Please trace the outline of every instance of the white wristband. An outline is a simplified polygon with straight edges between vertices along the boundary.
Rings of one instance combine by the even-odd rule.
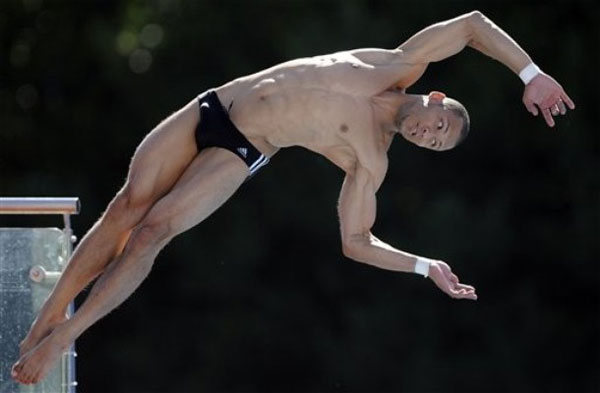
[[[519,76],[521,78],[525,85],[526,85],[536,76],[540,73],[541,73],[541,69],[536,65],[533,63],[531,63],[525,67],[520,71]]]
[[[425,258],[417,257],[414,273],[415,271],[415,273],[423,275],[425,278],[428,277],[429,272],[430,262],[426,259]]]

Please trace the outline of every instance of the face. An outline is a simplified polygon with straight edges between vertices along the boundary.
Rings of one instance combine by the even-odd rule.
[[[458,141],[463,124],[462,118],[444,106],[445,97],[443,93],[433,92],[428,96],[423,96],[422,102],[414,104],[409,107],[401,108],[398,114],[399,122],[399,132],[405,139],[421,147],[432,150],[441,151],[452,149]]]

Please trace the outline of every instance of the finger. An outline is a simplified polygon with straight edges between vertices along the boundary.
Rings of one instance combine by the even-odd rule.
[[[467,299],[474,300],[478,297],[472,292],[467,291],[463,289],[462,290],[456,291],[453,295],[452,297],[456,299]]]
[[[552,116],[558,116],[560,114],[560,110],[557,104],[551,106],[551,112]]]
[[[450,281],[455,284],[457,284],[459,281],[459,279],[455,274],[451,273],[450,277]]]
[[[555,124],[551,114],[549,108],[547,108],[542,110],[542,113],[545,120],[548,125],[548,126],[553,127]]]
[[[462,299],[477,300],[478,297],[477,296],[475,293],[466,293],[462,298]]]
[[[465,299],[476,300],[477,296],[473,290],[461,289],[457,291],[453,291],[453,292],[451,296],[456,299]]]
[[[556,104],[558,107],[561,115],[565,115],[567,110],[565,105],[562,99],[559,98],[557,104]]]
[[[454,289],[453,287],[449,287],[451,288],[448,288],[448,293],[451,297],[456,298],[458,298],[466,294],[466,290],[464,289]]]
[[[447,280],[443,280],[445,281],[440,285],[437,286],[445,293],[449,296],[454,298],[456,297],[456,293],[457,291],[453,289],[453,283],[447,281]]]
[[[453,276],[458,280],[457,276],[453,274],[450,276],[442,276],[443,280],[438,286],[441,290],[449,296],[453,298],[461,298],[467,295],[469,291],[472,293],[473,291],[466,288],[457,288],[457,285],[462,285],[452,281]]]
[[[454,287],[457,289],[464,289],[468,291],[475,291],[475,288],[472,286],[464,284],[458,284]]]
[[[574,103],[568,95],[563,91],[560,96],[560,97],[568,106],[571,110],[575,109],[575,105]]]

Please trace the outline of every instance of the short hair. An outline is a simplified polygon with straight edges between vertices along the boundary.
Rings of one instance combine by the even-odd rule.
[[[451,111],[457,116],[463,120],[463,124],[458,138],[454,146],[455,147],[461,144],[465,140],[469,133],[470,127],[470,118],[468,112],[464,106],[458,101],[454,99],[450,98],[445,98],[443,103],[446,108]]]

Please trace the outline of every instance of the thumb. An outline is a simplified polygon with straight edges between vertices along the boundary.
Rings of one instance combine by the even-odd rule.
[[[538,109],[534,103],[531,101],[527,100],[523,102],[529,112],[535,116],[539,115],[538,114]]]

